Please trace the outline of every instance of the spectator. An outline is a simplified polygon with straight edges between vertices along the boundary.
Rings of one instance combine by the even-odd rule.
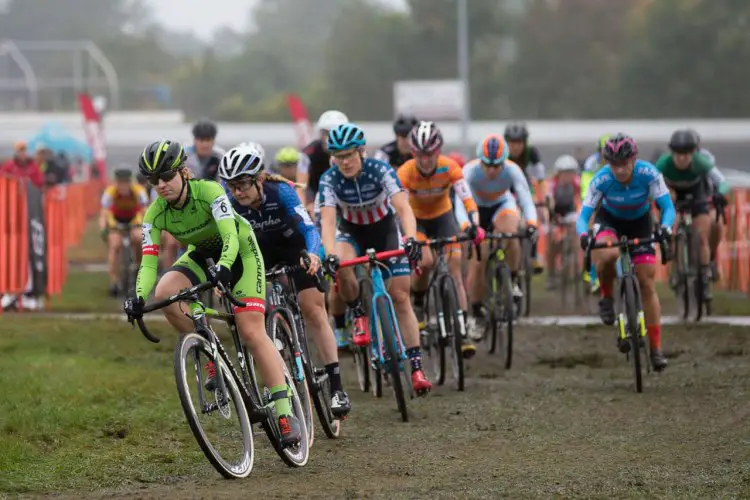
[[[44,184],[48,187],[66,183],[68,178],[65,166],[60,164],[59,159],[55,157],[54,152],[45,144],[41,143],[37,145],[35,153],[35,160],[38,164],[44,176]]]
[[[17,141],[14,146],[14,156],[0,166],[0,173],[19,178],[27,179],[37,187],[42,189],[44,182],[44,178],[39,166],[33,159],[28,156],[26,143],[22,141]]]

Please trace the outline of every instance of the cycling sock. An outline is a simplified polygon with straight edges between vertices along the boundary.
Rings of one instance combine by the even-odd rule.
[[[421,351],[419,347],[407,348],[406,353],[410,361],[412,372],[422,369],[421,361],[422,361],[421,355]]]
[[[335,328],[340,329],[344,329],[346,326],[346,321],[345,314],[341,314],[339,315],[335,315],[333,316],[334,320]]]
[[[350,308],[353,313],[355,317],[361,317],[365,315],[365,312],[359,297],[358,297],[352,301],[347,303],[348,307]]]
[[[337,362],[325,365],[325,370],[329,378],[331,391],[332,392],[343,390],[340,373],[339,363]]]
[[[290,400],[288,396],[288,386],[285,384],[274,386],[269,388],[271,395],[271,400],[273,401],[277,416],[278,417],[292,415]]]
[[[472,314],[474,318],[484,318],[483,305],[481,302],[476,302],[471,305],[472,309]]]
[[[647,327],[647,329],[649,340],[649,344],[651,349],[661,349],[661,340],[660,336],[661,332],[661,325],[659,324],[657,325],[651,325]]]
[[[600,282],[600,289],[602,298],[611,298],[612,296],[612,283],[608,283]]]

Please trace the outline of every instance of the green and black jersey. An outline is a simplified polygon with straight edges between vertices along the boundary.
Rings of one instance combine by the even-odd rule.
[[[670,154],[664,154],[657,161],[655,166],[662,174],[668,187],[679,194],[693,193],[694,195],[709,196],[712,188],[723,195],[728,194],[730,188],[722,174],[708,158],[697,151],[693,156],[690,166],[686,169],[678,169]]]

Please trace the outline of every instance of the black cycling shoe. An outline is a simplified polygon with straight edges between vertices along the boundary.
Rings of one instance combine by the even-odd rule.
[[[292,415],[284,415],[278,418],[278,423],[280,434],[280,445],[285,448],[297,445],[300,441],[301,437],[301,431],[298,419]]]
[[[660,349],[651,349],[650,356],[651,363],[653,368],[656,372],[660,372],[664,370],[667,366],[668,362],[666,357]]]
[[[331,411],[334,416],[338,418],[344,417],[351,411],[351,407],[348,395],[345,391],[339,390],[334,393],[331,399]]]
[[[614,302],[613,298],[609,297],[602,297],[599,301],[599,315],[602,322],[606,325],[614,325],[616,317],[614,307]]]

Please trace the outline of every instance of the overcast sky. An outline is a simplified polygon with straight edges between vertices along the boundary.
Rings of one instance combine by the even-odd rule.
[[[175,29],[194,31],[197,36],[207,39],[216,28],[225,24],[239,30],[246,28],[247,14],[251,5],[258,0],[146,0],[152,7],[157,18],[169,20],[169,26]],[[403,6],[405,0],[378,0],[383,3],[395,6]]]

